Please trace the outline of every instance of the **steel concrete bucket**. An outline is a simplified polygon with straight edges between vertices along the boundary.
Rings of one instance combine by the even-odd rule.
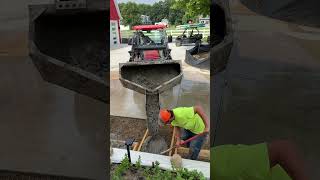
[[[211,46],[209,45],[198,45],[200,46],[195,46],[195,47],[189,50],[186,50],[185,62],[190,65],[195,67],[208,69],[209,71],[210,67],[210,50]],[[203,54],[203,58],[202,56]]]
[[[141,61],[124,63],[120,63],[120,80],[123,86],[127,88],[138,92],[142,94],[150,93],[151,94],[159,94],[181,83],[182,77],[183,75],[181,67],[181,62],[172,60],[162,60],[158,61]]]
[[[57,0],[52,4],[29,5],[29,54],[39,72],[44,80],[63,87],[104,102],[109,102],[108,91],[107,78],[107,61],[109,52],[107,52],[106,45],[109,40],[109,35],[107,31],[108,3],[102,0]]]

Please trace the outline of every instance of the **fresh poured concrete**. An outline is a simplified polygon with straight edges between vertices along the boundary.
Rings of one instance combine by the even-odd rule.
[[[175,86],[172,90],[168,90],[160,94],[160,107],[165,108],[172,108],[182,106],[191,106],[199,104],[204,108],[206,113],[210,115],[210,70],[196,68],[189,65],[184,62],[186,50],[195,47],[193,46],[184,46],[176,47],[174,43],[169,43],[169,47],[172,49],[171,54],[173,60],[182,60],[182,65],[183,77],[180,85]],[[131,45],[116,49],[110,51],[110,114],[114,116],[119,116],[137,118],[146,119],[146,115],[145,106],[146,102],[145,95],[133,91],[125,88],[121,84],[119,80],[119,63],[126,63],[129,59],[129,55],[128,51],[131,49]]]

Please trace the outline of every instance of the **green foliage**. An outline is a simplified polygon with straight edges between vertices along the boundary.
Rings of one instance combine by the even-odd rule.
[[[112,180],[120,180],[124,172],[128,170],[131,166],[130,161],[129,163],[129,159],[126,153],[125,156],[123,160],[122,160],[120,165],[116,167],[118,168],[115,169],[113,176],[112,174]]]
[[[130,26],[130,27],[141,24],[142,23],[141,19],[141,15],[145,15],[150,16],[150,20],[151,20],[153,24],[157,22],[159,22],[163,19],[168,19],[170,25],[176,25],[183,24],[183,23],[182,19],[185,13],[183,9],[172,9],[171,7],[173,6],[174,0],[163,0],[165,1],[160,1],[155,3],[151,5],[147,4],[138,4],[134,2],[120,3],[119,2],[119,7],[122,18],[122,24],[126,26]]]
[[[139,5],[137,3],[131,2],[127,2],[129,3],[119,3],[119,7],[121,15],[123,19],[122,20],[122,24],[126,26],[128,26],[127,25],[131,27],[137,25],[141,24],[141,13],[139,11]]]
[[[190,171],[188,169],[184,168],[177,168],[179,169],[173,168],[173,170],[171,171],[166,171],[161,169],[160,166],[159,162],[157,160],[154,164],[154,167],[142,167],[141,164],[141,157],[139,157],[138,162],[137,160],[135,168],[140,171],[143,172],[143,176],[148,180],[160,179],[165,180],[205,180],[205,178],[201,172],[197,172],[196,170]],[[123,160],[122,160],[120,165],[115,169],[112,175],[112,180],[120,180],[122,179],[122,175],[131,168],[134,168],[129,162],[128,156],[126,154]]]
[[[138,161],[136,163],[136,168],[139,169],[141,168],[141,156],[139,155]]]
[[[194,21],[198,18],[196,17],[200,15],[205,16],[210,15],[210,7],[211,1],[209,0],[174,0],[173,4],[172,5],[172,9],[178,9],[183,10],[184,13],[185,11],[183,18],[182,18],[185,23],[188,19],[192,19]]]

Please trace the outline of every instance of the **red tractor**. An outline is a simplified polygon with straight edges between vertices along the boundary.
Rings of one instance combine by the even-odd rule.
[[[135,61],[156,60],[171,60],[171,49],[169,49],[168,42],[168,37],[165,30],[166,26],[164,25],[139,25],[133,27],[133,30],[136,30],[133,35],[133,37],[129,40],[128,44],[133,46],[130,52],[129,50],[130,56],[129,62]]]

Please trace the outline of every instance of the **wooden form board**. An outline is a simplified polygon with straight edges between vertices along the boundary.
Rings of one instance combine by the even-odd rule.
[[[131,161],[134,165],[138,160],[139,156],[141,157],[141,165],[150,167],[152,166],[152,162],[154,162],[157,160],[160,164],[160,168],[167,170],[172,170],[170,159],[170,156],[166,156],[162,155],[143,152],[135,151],[130,151]],[[182,159],[182,166],[183,168],[187,168],[189,170],[196,170],[203,173],[204,176],[208,179],[210,179],[210,163],[206,162],[192,160],[186,159]],[[112,163],[120,163],[125,156],[127,152],[125,149],[113,148],[113,153],[110,159]]]
[[[210,152],[209,150],[201,149],[199,155],[198,160],[201,160],[210,161]],[[182,147],[178,147],[180,148],[177,148],[177,153],[183,156],[188,155],[189,153],[189,148]]]

